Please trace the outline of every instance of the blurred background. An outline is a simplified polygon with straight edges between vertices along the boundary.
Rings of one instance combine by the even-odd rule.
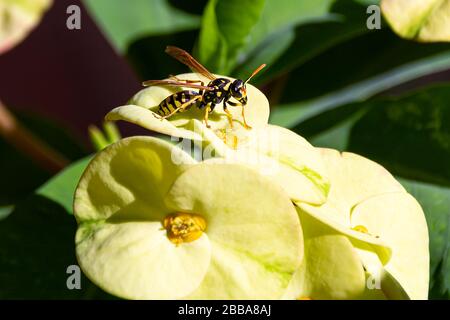
[[[450,43],[423,43],[400,38],[383,19],[379,30],[367,28],[368,5],[379,4],[378,0],[226,0],[129,0],[60,0],[51,2],[47,0],[45,7],[29,28],[19,22],[16,27],[25,34],[16,38],[14,46],[0,42],[0,210],[0,299],[23,298],[110,298],[86,279],[82,290],[68,290],[66,286],[66,267],[76,263],[73,241],[76,225],[71,213],[72,192],[88,156],[97,151],[88,132],[90,124],[102,128],[103,116],[113,108],[124,104],[140,89],[142,80],[162,78],[188,70],[163,52],[167,45],[174,45],[189,51],[213,72],[245,79],[262,62],[269,66],[252,82],[267,94],[271,105],[271,123],[290,128],[310,140],[314,145],[359,153],[382,164],[395,175],[423,206],[430,231],[431,272],[430,299],[449,299],[450,293]],[[19,13],[5,9],[10,0],[0,0],[0,41],[8,25]],[[67,9],[74,5],[80,8],[80,29],[68,29],[67,22],[73,13]],[[119,127],[122,136],[150,133],[120,122]],[[7,131],[12,120],[15,129]]]

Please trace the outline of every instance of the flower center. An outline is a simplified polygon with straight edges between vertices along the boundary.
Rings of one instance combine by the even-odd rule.
[[[176,213],[168,215],[164,218],[163,225],[167,232],[167,236],[170,241],[175,244],[178,245],[182,243],[192,242],[200,238],[203,233],[206,229],[206,222],[204,218],[199,215],[195,214],[183,213]]]

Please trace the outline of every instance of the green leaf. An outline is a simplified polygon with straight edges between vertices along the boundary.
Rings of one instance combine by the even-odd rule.
[[[391,172],[404,177],[422,181],[435,183],[450,186],[450,104],[450,85],[442,85],[421,90],[403,97],[373,99],[365,104],[370,110],[353,127],[350,138],[349,149],[379,162],[388,168]]]
[[[159,35],[153,35],[142,37],[132,42],[129,46],[126,55],[128,60],[134,68],[135,72],[139,75],[142,80],[155,79],[163,79],[171,75],[186,73],[191,71],[186,66],[166,54],[165,51],[167,45],[173,45],[182,48],[191,53],[198,34],[198,29],[190,30]]]
[[[267,0],[258,23],[254,27],[251,33],[251,39],[247,49],[253,49],[267,37],[289,27],[302,24],[320,19],[327,15],[331,6],[335,0],[294,1],[290,0]]]
[[[387,30],[372,32],[337,46],[308,62],[290,73],[289,79],[295,79],[295,81],[288,81],[282,97],[281,105],[276,107],[271,115],[271,123],[289,127],[302,127],[302,122],[322,113],[353,102],[362,101],[395,86],[420,77],[448,69],[450,65],[450,44],[434,44],[424,45],[400,39]]]
[[[207,3],[207,0],[197,0],[193,1],[179,0],[168,0],[169,4],[176,8],[187,12],[196,15],[201,15]]]
[[[140,37],[189,29],[198,27],[200,21],[198,17],[170,7],[166,0],[134,0],[132,4],[126,1],[118,0],[84,0],[84,4],[86,5],[90,12],[105,32],[108,37],[119,52],[124,52],[129,44],[135,39]]]
[[[87,157],[76,162],[71,165],[60,173],[55,176],[38,189],[36,193],[58,204],[64,208],[67,213],[73,214],[73,208],[72,208],[75,189],[85,169],[92,158],[93,157]]]
[[[240,49],[245,45],[250,32],[258,21],[266,0],[230,0],[224,1],[214,0],[210,0],[205,9],[202,22],[202,26],[200,34],[198,51],[200,60],[215,73],[227,74],[234,64]]]
[[[355,2],[357,2],[366,6],[375,5],[379,5],[381,0],[355,0]]]
[[[8,217],[13,210],[14,210],[14,206],[10,205],[8,206],[0,206],[0,221]]]
[[[32,192],[36,188],[50,178],[50,174],[33,163],[28,158],[4,141],[0,139],[0,165],[2,178],[0,180],[0,205],[10,205],[22,199]]]
[[[310,140],[312,144],[318,147],[331,148],[343,151],[347,149],[351,130],[357,120],[363,115],[365,111],[364,109],[357,111],[351,110],[351,106],[343,108],[349,109],[345,111],[353,111],[353,113],[342,121],[338,118],[347,115],[347,112],[342,112],[345,110],[337,109],[342,113],[338,113],[334,118],[337,124],[331,125],[328,130],[324,130],[318,134],[314,134],[316,130],[321,128],[320,122],[323,121],[325,126],[328,121],[332,121],[334,116],[337,112],[329,112],[318,118],[317,120],[307,121],[302,129],[304,129],[308,134],[308,129],[313,132]],[[306,136],[311,136],[307,134]]]
[[[427,42],[450,41],[450,0],[422,0],[418,1],[404,0],[382,0],[381,6],[384,16],[394,31],[404,38]]]
[[[410,180],[400,179],[400,181],[407,190],[410,193],[419,201],[425,213],[429,230],[431,266],[430,269],[430,299],[450,299],[450,204],[450,188],[441,187]]]
[[[329,8],[330,1],[297,2],[297,6],[301,6],[301,19],[297,20],[295,25],[289,25],[276,32],[270,31],[268,36],[248,52],[246,52],[245,58],[233,73],[239,78],[245,78],[257,67],[263,63],[267,63],[269,67],[254,81],[262,83],[286,73],[336,45],[370,31],[366,28],[366,8],[351,1],[344,1],[337,1]],[[251,34],[258,33],[259,23]]]
[[[77,265],[75,254],[74,238],[76,230],[76,222],[74,218],[68,215],[62,207],[52,201],[41,196],[32,196],[25,202],[21,204],[5,219],[0,221],[0,299],[98,299],[111,298],[91,283],[81,273],[81,290],[69,290],[66,285],[67,278],[71,275],[67,273],[67,268],[72,265]]]

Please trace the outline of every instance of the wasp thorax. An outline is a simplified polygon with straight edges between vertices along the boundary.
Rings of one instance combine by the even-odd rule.
[[[199,215],[195,214],[183,213],[176,213],[168,215],[164,218],[163,225],[167,232],[167,236],[169,240],[173,243],[177,245],[183,243],[192,242],[200,238],[203,233],[206,229],[206,222],[204,218]]]

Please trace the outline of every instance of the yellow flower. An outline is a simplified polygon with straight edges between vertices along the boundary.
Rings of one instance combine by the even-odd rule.
[[[10,49],[25,38],[30,31],[38,24],[42,16],[52,3],[52,0],[2,0],[0,3],[0,54]]]
[[[188,154],[170,144],[159,139],[148,137],[131,137],[123,140],[106,148],[97,155],[87,168],[76,190],[74,211],[78,224],[76,239],[76,251],[80,267],[90,279],[104,290],[120,297],[138,299],[276,299],[283,295],[303,256],[303,239],[299,220],[294,205],[281,188],[253,170],[241,165],[196,163]]]
[[[325,298],[365,298],[372,297],[397,298],[426,299],[428,294],[429,264],[428,231],[423,211],[418,203],[393,177],[388,171],[374,162],[352,153],[342,153],[328,149],[320,149],[326,166],[331,185],[327,201],[323,205],[319,206],[296,202],[305,233],[305,259],[303,268],[308,268],[308,263],[312,258],[315,274],[319,268],[317,264],[322,265],[322,270],[331,277],[325,291],[315,286],[303,287],[301,271],[294,283],[299,295],[310,294]],[[327,227],[327,233],[340,238],[347,248],[334,252],[336,259],[332,266],[323,264],[330,258],[329,254],[323,254],[310,242],[323,237],[320,235],[310,236],[307,220],[315,224],[321,223]],[[352,269],[347,264],[356,259],[361,262],[367,277],[365,285],[360,281],[344,292],[332,292],[338,286],[334,284],[343,274]],[[354,268],[354,274],[361,278],[363,268]],[[372,281],[375,287],[379,281],[380,288],[369,288]],[[315,248],[314,252],[309,249],[310,245]],[[316,276],[323,281],[320,275]]]

